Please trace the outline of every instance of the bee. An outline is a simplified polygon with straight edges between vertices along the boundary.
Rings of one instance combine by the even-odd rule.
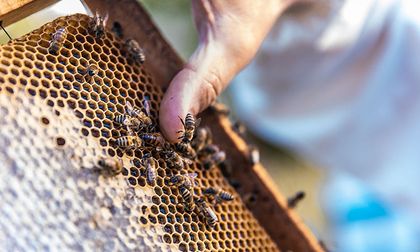
[[[200,159],[207,157],[210,155],[214,154],[218,152],[220,152],[220,150],[218,146],[213,144],[207,144],[202,148],[198,154],[199,154]]]
[[[249,145],[248,148],[248,153],[249,159],[252,165],[254,165],[260,162],[260,153],[257,147],[253,145]]]
[[[129,54],[134,60],[140,64],[142,64],[145,62],[146,58],[145,53],[144,55],[144,50],[142,49],[137,41],[133,39],[128,39],[125,44],[127,48],[127,50]]]
[[[184,207],[188,212],[192,212],[195,208],[193,197],[193,191],[190,189],[184,186],[182,186],[178,188],[178,189],[184,202]]]
[[[205,170],[209,170],[225,161],[226,157],[226,153],[223,151],[219,151],[207,157],[202,163]]]
[[[185,164],[190,164],[192,163],[191,160],[183,158],[173,150],[168,150],[170,151],[165,151],[161,152],[165,155],[167,165],[172,169],[182,170],[185,166]]]
[[[304,199],[305,195],[306,195],[304,191],[299,191],[295,193],[296,194],[292,196],[287,199],[287,206],[290,208],[295,208],[300,201]]]
[[[240,121],[236,121],[233,125],[232,127],[235,132],[243,138],[247,137],[246,136],[247,129],[245,125],[241,122]]]
[[[92,81],[94,77],[98,72],[99,71],[97,66],[92,64],[90,65],[86,68],[85,75],[85,79],[88,81],[86,82],[92,83]]]
[[[134,135],[127,135],[129,136],[124,136],[116,139],[116,144],[120,147],[126,148],[127,149],[131,149],[140,147],[142,143],[141,139],[138,136]]]
[[[139,108],[135,107],[128,101],[126,103],[126,110],[128,115],[132,117],[137,118],[140,122],[141,128],[145,127],[149,127],[152,126],[153,123],[150,117],[150,101],[147,99],[145,99],[145,100],[143,103],[146,113],[142,112]]]
[[[180,187],[185,187],[189,189],[190,189],[198,183],[194,180],[197,178],[197,173],[188,173],[183,175],[179,174],[175,175],[170,178],[170,183],[173,185]]]
[[[198,128],[195,133],[195,135],[191,142],[191,145],[197,152],[204,148],[204,146],[205,146],[211,143],[212,135],[210,129],[207,127],[203,127],[205,128]]]
[[[119,38],[122,38],[123,36],[123,29],[120,23],[116,21],[112,23],[114,24],[113,25],[111,29],[114,34]]]
[[[190,143],[194,135],[196,127],[200,124],[201,120],[201,118],[195,120],[194,116],[190,113],[187,113],[186,117],[185,118],[185,123],[183,119],[179,117],[183,126],[184,130],[177,131],[177,133],[184,133],[177,139],[181,139],[181,141],[185,143]]]
[[[105,172],[110,174],[111,175],[115,175],[119,174],[122,170],[123,168],[123,164],[122,159],[118,158],[118,159],[107,157],[103,158],[102,158],[98,161],[98,165],[105,170]]]
[[[179,142],[178,144],[177,142],[175,146],[177,151],[178,151],[185,156],[189,158],[194,159],[196,157],[196,153],[194,149],[193,149],[189,143],[183,142]]]
[[[143,164],[145,165],[146,169],[146,176],[148,184],[153,185],[155,184],[156,176],[156,161],[152,158],[150,153],[148,153],[143,156]]]
[[[105,27],[109,16],[108,14],[104,17],[100,16],[98,12],[96,12],[94,16],[91,20],[89,26],[92,33],[94,33],[95,37],[100,39],[101,38],[104,36],[105,32]]]
[[[140,130],[142,126],[141,121],[136,118],[130,116],[126,114],[121,114],[114,117],[114,122],[126,126],[128,131],[136,132]]]
[[[211,207],[207,205],[207,203],[201,198],[195,198],[194,200],[196,205],[198,208],[201,214],[204,218],[209,226],[213,228],[216,224],[218,222],[218,218],[217,216]]]
[[[49,50],[50,53],[58,53],[61,48],[63,45],[67,37],[67,30],[65,27],[61,27],[52,35],[52,39],[50,43]]]
[[[138,132],[142,127],[142,125],[139,119],[137,118],[132,117],[128,116],[129,117],[126,117],[122,124],[126,126],[128,131],[133,132]]]
[[[158,147],[160,148],[158,149],[164,148],[168,148],[169,144],[165,139],[160,133],[147,133],[141,135],[141,139],[142,139],[144,143]]]
[[[224,191],[219,188],[209,187],[204,190],[203,193],[205,195],[213,196],[216,204],[222,203],[224,201],[232,201],[234,198],[234,196],[228,192]]]

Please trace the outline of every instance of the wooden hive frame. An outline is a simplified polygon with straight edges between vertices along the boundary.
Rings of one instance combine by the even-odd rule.
[[[247,206],[282,251],[323,251],[317,240],[294,211],[288,208],[286,200],[277,190],[273,182],[263,166],[259,164],[252,165],[248,160],[248,150],[246,142],[233,130],[230,122],[227,117],[208,108],[202,115],[203,123],[211,128],[216,143],[223,143],[224,148],[229,155],[230,162],[233,168],[230,175],[239,185],[236,189],[243,198],[252,194],[256,196],[255,201]],[[171,46],[166,41],[142,6],[136,0],[84,0],[91,10],[97,10],[101,13],[109,13],[109,24],[118,21],[124,28],[124,33],[128,34],[142,44],[148,53],[149,60],[145,63],[156,83],[165,89],[175,75],[182,67],[184,63]],[[4,20],[4,24],[10,24],[55,1],[28,1],[15,1],[15,5],[8,2],[1,5],[0,20]]]

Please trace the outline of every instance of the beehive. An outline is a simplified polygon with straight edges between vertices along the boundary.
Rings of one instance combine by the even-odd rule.
[[[113,123],[114,116],[125,112],[126,100],[140,107],[146,96],[151,97],[152,119],[157,123],[159,105],[163,92],[153,79],[146,68],[132,61],[124,49],[124,43],[107,31],[103,39],[96,39],[88,29],[89,16],[78,14],[58,19],[23,37],[0,47],[0,144],[1,148],[0,193],[2,200],[0,207],[0,246],[7,250],[41,250],[84,249],[109,251],[116,250],[159,251],[177,250],[186,251],[208,250],[235,251],[276,251],[277,247],[217,168],[207,172],[203,171],[197,162],[181,172],[197,172],[199,186],[195,188],[195,193],[201,195],[201,188],[212,186],[221,187],[237,196],[235,200],[215,207],[219,222],[214,229],[209,227],[194,213],[186,213],[178,203],[181,199],[177,188],[169,187],[166,179],[173,174],[159,154],[150,147],[127,152],[114,146],[113,141],[118,137],[126,135],[125,129]],[[123,159],[124,167],[122,174],[112,177],[102,175],[97,168],[97,161],[104,156],[119,157]],[[159,160],[158,177],[155,186],[146,185],[145,170],[140,161],[145,152],[150,152]],[[60,27],[66,27],[68,31],[67,39],[57,55],[49,54],[48,49],[51,34]],[[84,76],[87,67],[93,63],[100,70],[91,83]]]

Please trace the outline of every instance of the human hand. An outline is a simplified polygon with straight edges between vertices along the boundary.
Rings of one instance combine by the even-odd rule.
[[[188,111],[195,115],[210,105],[239,71],[250,62],[256,53],[263,40],[281,13],[297,0],[192,0],[192,6],[194,19],[199,36],[199,45],[185,66],[175,77],[170,84],[161,103],[159,119],[161,130],[169,141],[174,142],[178,141],[177,131],[183,129],[179,117],[184,118]]]

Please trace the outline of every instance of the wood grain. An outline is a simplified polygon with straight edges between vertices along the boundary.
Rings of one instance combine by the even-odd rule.
[[[58,1],[56,0],[0,0],[0,21],[3,21],[3,26],[6,26],[18,21]]]

